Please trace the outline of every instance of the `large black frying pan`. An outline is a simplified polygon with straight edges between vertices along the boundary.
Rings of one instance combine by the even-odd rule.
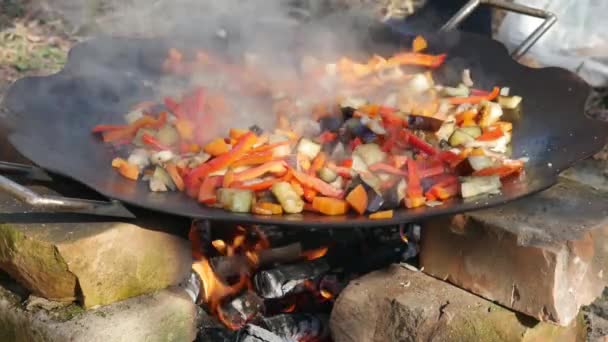
[[[102,143],[89,132],[92,126],[102,123],[122,123],[124,113],[136,102],[151,98],[152,89],[143,85],[142,80],[155,81],[160,77],[159,66],[169,46],[180,46],[176,41],[136,39],[100,38],[79,44],[71,50],[67,64],[60,73],[46,77],[31,77],[20,80],[11,88],[5,102],[9,110],[10,140],[17,150],[41,167],[83,183],[107,197],[145,208],[190,217],[214,220],[304,226],[350,227],[401,223],[499,205],[541,191],[555,184],[559,173],[580,160],[589,157],[602,148],[608,134],[608,125],[584,116],[584,105],[590,90],[584,81],[568,71],[556,68],[533,69],[525,67],[512,60],[504,46],[493,40],[472,34],[453,32],[429,37],[431,53],[445,52],[449,55],[446,65],[436,72],[445,81],[454,80],[463,68],[470,68],[477,82],[476,87],[509,86],[512,92],[524,97],[523,115],[514,125],[513,147],[514,157],[529,157],[525,178],[507,183],[501,195],[465,201],[460,199],[452,200],[439,207],[424,207],[413,210],[399,209],[390,220],[372,221],[365,217],[329,217],[306,213],[299,215],[268,217],[230,213],[222,210],[204,207],[181,193],[151,193],[145,183],[125,180],[110,167],[112,155]],[[347,42],[358,41],[363,50],[372,53],[388,54],[409,43],[408,39],[386,27],[351,31],[327,30],[321,25],[312,25],[309,30],[326,34],[330,31],[339,38],[334,40],[346,55],[354,47]],[[269,29],[258,34],[264,42],[293,33],[294,49],[304,47],[295,37],[304,32],[302,28],[296,31]],[[231,52],[235,45],[223,40],[201,39],[206,33],[196,32],[197,38],[212,45],[203,47]],[[189,39],[183,38],[183,46],[193,45]],[[307,49],[322,49],[312,46]]]

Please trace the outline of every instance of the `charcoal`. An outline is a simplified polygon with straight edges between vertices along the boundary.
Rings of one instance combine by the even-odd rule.
[[[300,243],[295,243],[282,247],[264,250],[263,250],[258,253],[258,267],[264,267],[279,263],[288,263],[296,261],[301,258],[302,250]],[[233,256],[224,256],[212,258],[210,262],[215,272],[222,277],[227,278],[250,272],[249,271],[249,263],[246,257],[242,255],[237,255]]]
[[[257,325],[249,324],[239,331],[235,340],[237,342],[285,342],[285,340],[279,336]]]
[[[197,303],[201,292],[201,288],[202,284],[200,277],[195,271],[191,271],[189,277],[180,284],[180,287],[184,289],[185,292],[189,295],[193,302],[193,303]]]
[[[262,299],[257,296],[253,291],[245,291],[233,299],[222,304],[219,309],[223,321],[235,330],[242,328],[246,324],[264,311],[264,304]]]
[[[316,315],[304,313],[298,313],[296,314],[283,314],[263,319],[263,327],[277,335],[285,341],[323,341],[329,337],[329,315],[321,314]]]
[[[280,298],[290,294],[301,292],[306,289],[306,282],[316,279],[329,271],[330,267],[326,260],[322,259],[290,265],[284,265],[273,269],[260,271],[255,275],[254,280],[255,287],[259,295],[264,298]]]

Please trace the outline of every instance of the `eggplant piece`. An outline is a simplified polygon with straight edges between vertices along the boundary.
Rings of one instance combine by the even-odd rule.
[[[396,186],[386,190],[383,194],[384,203],[382,205],[380,209],[385,210],[395,209],[399,207],[405,197],[406,187],[406,183],[404,179],[400,179],[402,180]]]
[[[449,144],[454,147],[465,145],[467,143],[474,141],[474,138],[460,130],[455,130],[452,134],[449,139]]]
[[[337,116],[325,116],[320,119],[320,123],[321,131],[324,131],[337,132],[344,122],[344,118]]]
[[[458,129],[460,130],[467,134],[476,139],[477,138],[482,134],[482,130],[480,127],[476,126],[469,126],[465,127],[462,127]]]
[[[261,136],[264,132],[264,130],[257,125],[252,125],[249,129],[250,131],[259,136],[260,134]]]
[[[433,132],[437,132],[443,125],[444,121],[436,118],[426,116],[416,115],[409,115],[407,122],[409,128],[416,130],[421,130]]]
[[[342,115],[345,120],[351,119],[353,116],[356,109],[351,107],[341,107],[341,109]]]
[[[380,194],[375,191],[376,190],[371,189],[371,190],[367,192],[368,200],[368,202],[367,211],[373,213],[378,211],[382,209],[385,203],[385,198]]]

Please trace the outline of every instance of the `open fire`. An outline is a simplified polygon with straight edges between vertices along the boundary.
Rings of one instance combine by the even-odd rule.
[[[330,341],[328,318],[333,302],[350,280],[359,275],[392,263],[406,260],[415,256],[416,226],[403,227],[356,230],[356,233],[337,230],[303,230],[287,231],[277,227],[239,226],[216,227],[205,221],[194,221],[189,235],[192,245],[193,262],[191,279],[187,286],[196,302],[219,324],[208,325],[208,321],[200,327],[199,340],[236,341]],[[415,237],[408,240],[407,235]]]

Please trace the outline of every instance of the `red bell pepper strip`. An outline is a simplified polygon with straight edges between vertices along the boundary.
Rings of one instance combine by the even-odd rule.
[[[351,159],[346,159],[342,161],[341,165],[342,167],[351,168],[353,163],[353,160]]]
[[[496,140],[500,138],[504,135],[503,131],[500,128],[496,127],[492,130],[488,130],[483,133],[483,134],[476,138],[476,140],[481,141],[491,141]]]
[[[252,132],[248,132],[239,139],[237,144],[228,152],[215,158],[208,162],[201,165],[194,169],[189,173],[187,178],[192,180],[205,178],[210,173],[221,169],[226,168],[236,161],[242,158],[250,151],[257,140],[256,135]]]
[[[523,168],[523,166],[513,165],[501,165],[503,166],[491,167],[487,168],[474,172],[472,176],[492,176],[496,175],[503,179],[520,172]]]
[[[422,170],[419,171],[419,177],[422,178],[426,178],[436,176],[445,173],[445,170],[443,166],[437,166],[435,167],[429,168]]]
[[[267,190],[271,188],[275,183],[280,182],[284,179],[281,178],[271,178],[273,179],[268,179],[258,182],[250,184],[245,184],[241,182],[236,182],[232,183],[231,187],[234,188],[246,190],[259,191]]]
[[[179,119],[183,119],[185,115],[183,109],[183,107],[175,100],[171,97],[165,97],[164,99],[164,103],[167,108],[175,117]]]
[[[483,101],[491,101],[495,99],[500,94],[500,90],[498,87],[494,87],[492,91],[488,95],[482,96],[457,97],[455,97],[449,98],[449,102],[452,104],[457,105],[467,103],[473,104],[477,104]]]
[[[108,131],[119,130],[127,128],[129,126],[123,125],[97,125],[90,131],[93,133],[102,133]]]
[[[232,164],[233,167],[244,166],[259,165],[274,161],[275,159],[271,150],[259,153],[252,153],[254,152],[249,153],[243,158],[236,161]]]
[[[304,188],[304,192],[303,196],[307,202],[312,203],[314,199],[317,195],[317,191],[311,188]]]
[[[419,150],[428,155],[435,155],[439,153],[439,151],[434,147],[422,139],[411,133],[405,130],[403,131],[406,138],[409,145]]]
[[[324,131],[319,137],[319,142],[323,144],[325,143],[329,143],[333,141],[337,138],[337,134],[329,131]]]
[[[438,182],[431,187],[424,196],[429,200],[445,200],[449,198],[457,195],[460,191],[460,187],[458,183],[458,178],[450,175],[445,179]]]
[[[370,166],[369,165],[369,169],[372,171],[378,172],[382,172],[395,175],[406,176],[408,175],[408,173],[393,166],[388,164],[382,163],[377,163]]]
[[[281,141],[283,142],[278,142],[276,143],[259,146],[251,150],[252,153],[256,153],[263,152],[275,149],[275,148],[287,145],[291,144],[290,143],[290,141]]]
[[[415,208],[421,206],[425,203],[425,199],[423,195],[423,190],[418,173],[417,166],[416,162],[410,158],[407,163],[408,169],[408,177],[407,181],[408,187],[407,187],[405,203],[407,208]]]
[[[396,109],[390,107],[382,106],[379,110],[379,114],[381,117],[385,128],[389,129],[390,128],[402,127],[405,122],[402,118],[395,114]]]
[[[470,92],[471,95],[476,96],[488,96],[491,92],[491,91],[476,89],[471,89]]]
[[[286,162],[280,161],[273,161],[241,172],[233,174],[233,178],[232,181],[239,182],[243,182],[257,178],[262,176],[267,173],[272,173],[272,174],[281,176],[284,175],[287,170]],[[229,186],[229,184],[225,184],[225,186]]]
[[[169,150],[170,148],[162,144],[154,137],[146,133],[142,135],[142,142],[158,151]]]
[[[447,56],[446,54],[434,55],[425,54],[419,53],[411,53],[400,53],[395,55],[389,59],[387,64],[392,65],[396,64],[403,65],[414,65],[423,66],[427,67],[434,68],[441,66],[444,62]]]
[[[223,177],[219,176],[215,176],[211,177],[207,177],[202,183],[199,190],[198,197],[198,202],[206,204],[212,204],[216,203],[217,199],[216,194],[216,189],[221,186],[223,181]]]
[[[132,139],[137,132],[140,128],[149,127],[153,127],[159,120],[147,115],[145,115],[140,118],[131,124],[126,126],[120,129],[115,129],[103,132],[103,138],[104,142],[113,142],[128,139]]]
[[[342,198],[344,195],[343,191],[335,188],[329,184],[318,178],[295,170],[292,171],[293,176],[305,187],[311,188],[321,194],[325,196],[336,198]]]
[[[337,166],[331,162],[327,164],[328,169],[329,168],[340,176],[346,178],[351,178],[352,176],[351,170],[353,170],[349,167],[339,166]]]

